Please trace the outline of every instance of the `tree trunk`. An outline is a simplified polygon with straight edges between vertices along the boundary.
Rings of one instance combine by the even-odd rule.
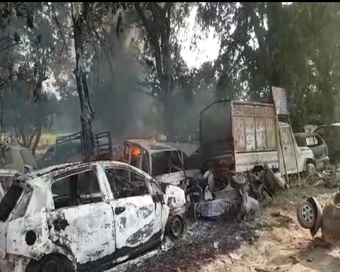
[[[76,56],[76,67],[74,72],[76,79],[80,105],[81,111],[81,118],[80,118],[82,130],[82,142],[83,158],[85,161],[89,161],[94,160],[96,156],[94,140],[94,136],[92,128],[92,123],[94,116],[93,111],[90,104],[89,93],[86,80],[86,76],[84,64],[84,33],[83,33],[86,15],[85,12],[88,12],[89,9],[83,8],[83,13],[76,15],[72,14],[73,27],[74,33],[74,41]],[[87,5],[84,2],[83,5]]]
[[[167,138],[167,141],[173,141],[174,139],[174,129],[172,108],[171,93],[169,92],[165,93],[164,94],[163,103],[163,107],[164,127],[164,132]],[[164,89],[163,92],[165,91]]]
[[[40,141],[43,125],[42,122],[41,125],[40,123],[37,129],[37,133],[35,137],[35,138],[31,151],[34,156],[35,154],[35,152],[38,145]]]

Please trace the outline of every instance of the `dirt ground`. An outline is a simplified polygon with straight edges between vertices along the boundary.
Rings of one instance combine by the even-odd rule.
[[[313,239],[308,230],[301,228],[296,219],[296,207],[305,196],[315,196],[322,206],[332,202],[333,197],[337,190],[320,187],[305,186],[301,188],[290,189],[275,198],[274,202],[269,203],[251,219],[241,222],[234,222],[224,218],[218,220],[189,222],[185,236],[179,241],[170,246],[166,245],[159,249],[154,251],[143,257],[119,266],[112,271],[126,272],[133,271],[143,272],[148,271],[164,272],[171,271],[184,271],[215,272],[222,271],[245,272],[269,272],[273,271],[280,272],[308,272],[321,271],[334,272],[340,270],[340,248],[326,246],[320,241],[320,232]]]

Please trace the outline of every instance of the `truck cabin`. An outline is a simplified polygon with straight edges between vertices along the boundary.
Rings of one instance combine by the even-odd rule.
[[[124,142],[123,152],[122,157],[122,161],[138,168],[142,170],[147,173],[153,177],[171,173],[178,172],[183,170],[183,155],[180,151],[173,147],[168,145],[159,143],[153,140],[135,139],[131,139]]]

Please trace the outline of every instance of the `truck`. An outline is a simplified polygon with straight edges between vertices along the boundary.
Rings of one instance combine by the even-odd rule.
[[[64,163],[81,161],[83,158],[82,142],[81,132],[79,132],[57,137],[54,145],[49,148],[43,156],[39,163],[40,168],[47,167],[56,164]],[[95,133],[95,144],[97,159],[102,160],[112,159],[113,155],[113,150],[110,131]]]
[[[226,100],[219,100],[214,102],[202,110],[200,114],[200,151],[202,168],[207,169],[215,163],[227,165],[230,169],[238,172],[255,171],[261,171],[265,165],[277,172],[290,175],[305,171],[308,164],[315,164],[313,154],[310,149],[302,148],[298,147],[290,125],[285,122],[279,122],[275,110],[274,104],[268,103],[250,102]]]

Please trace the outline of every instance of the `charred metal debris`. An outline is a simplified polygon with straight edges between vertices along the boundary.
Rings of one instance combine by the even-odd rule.
[[[220,167],[215,167],[208,170],[196,180],[190,180],[189,184],[186,191],[188,201],[191,205],[191,210],[195,218],[199,217],[212,218],[224,215],[228,217],[236,217],[240,220],[244,219],[250,214],[257,211],[262,203],[271,199],[279,191],[285,190],[286,184],[280,173],[275,173],[265,165],[264,170],[256,173],[252,172],[240,173],[228,170],[228,168]]]

